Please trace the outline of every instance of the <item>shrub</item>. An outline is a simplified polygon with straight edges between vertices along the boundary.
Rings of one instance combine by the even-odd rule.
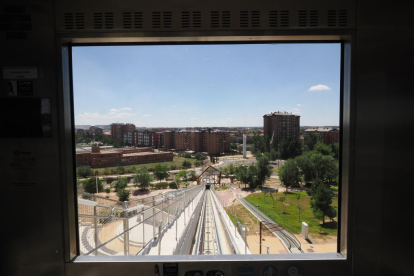
[[[171,165],[170,170],[176,170],[177,168],[177,166],[175,165]]]
[[[118,191],[126,188],[128,183],[126,178],[119,178],[114,187],[116,191]]]
[[[93,173],[91,168],[87,166],[82,166],[77,168],[77,175],[83,178],[85,178],[89,176],[92,176]]]
[[[106,193],[110,193],[111,191],[111,189],[110,188],[106,188],[105,191]]]
[[[94,177],[83,181],[83,188],[85,192],[90,193],[96,193],[96,178]],[[103,190],[103,186],[102,181],[98,179],[97,181],[98,185],[98,192],[104,191]]]
[[[177,189],[177,184],[174,182],[170,182],[168,185],[169,188],[172,189]]]
[[[182,164],[182,167],[186,169],[189,168],[191,168],[191,162],[190,162],[186,160],[184,160]]]
[[[121,189],[117,191],[117,196],[119,197],[119,201],[128,201],[129,199],[130,191],[125,189]]]
[[[120,166],[121,167],[117,167],[116,172],[117,170],[118,174],[124,174],[125,172],[125,168]]]
[[[159,183],[155,183],[155,189],[166,189],[169,185],[169,183],[167,182],[157,182]]]

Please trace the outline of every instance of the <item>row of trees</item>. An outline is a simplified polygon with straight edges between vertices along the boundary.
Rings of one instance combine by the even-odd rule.
[[[250,188],[262,187],[266,180],[270,177],[272,173],[272,169],[269,165],[269,161],[268,156],[264,155],[256,158],[258,162],[254,165],[246,166],[239,166],[234,169],[235,178],[244,184],[248,184]]]
[[[298,187],[302,183],[312,183],[317,180],[328,183],[337,182],[338,178],[338,163],[331,155],[324,155],[314,151],[311,151],[292,159],[287,160],[279,170],[279,177],[282,183],[286,188],[293,187]]]

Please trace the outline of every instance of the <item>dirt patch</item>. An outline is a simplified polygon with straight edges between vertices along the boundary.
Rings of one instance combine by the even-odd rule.
[[[226,212],[231,215],[236,216],[237,216],[238,221],[247,227],[246,232],[247,235],[252,235],[256,236],[260,231],[260,225],[259,227],[258,221],[247,209],[238,202],[236,202],[229,207],[225,207]],[[263,227],[262,228],[262,236],[274,236],[267,228]]]

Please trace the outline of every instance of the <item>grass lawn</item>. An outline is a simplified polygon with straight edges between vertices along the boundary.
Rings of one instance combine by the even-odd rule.
[[[273,201],[267,192],[265,198],[265,193],[258,193],[252,194],[246,197],[246,200],[255,206],[259,204],[259,209],[269,217],[292,233],[299,234],[301,233],[301,222],[306,222],[309,227],[309,233],[314,237],[323,238],[329,236],[337,236],[337,218],[331,223],[327,217],[325,220],[325,225],[322,225],[322,222],[314,218],[312,210],[310,206],[310,197],[304,192],[289,192],[286,197],[286,199],[283,203],[277,200],[279,198],[284,196],[284,193],[272,193]],[[338,203],[338,197],[333,198],[332,206],[337,209]],[[299,219],[299,215],[298,204],[303,208],[300,214],[300,222]],[[300,200],[296,199],[298,194],[300,194]]]
[[[92,168],[94,174],[97,170],[99,175],[103,175],[104,170],[107,169],[111,173],[111,169],[115,170],[119,167],[123,167],[125,168],[125,172],[126,174],[128,170],[131,170],[135,168],[137,170],[145,166],[147,169],[152,168],[154,168],[157,163],[160,163],[169,167],[174,164],[179,170],[184,160],[188,160],[192,165],[192,168],[194,168],[194,162],[197,160],[193,158],[186,158],[182,157],[174,156],[173,161],[167,162],[158,162],[154,163],[138,164],[134,165],[118,166],[112,167],[98,168]]]
[[[220,191],[224,190],[228,190],[230,188],[226,185],[222,185],[217,189]]]

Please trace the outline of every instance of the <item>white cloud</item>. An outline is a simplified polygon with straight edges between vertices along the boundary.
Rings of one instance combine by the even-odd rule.
[[[113,108],[109,110],[111,111],[109,112],[118,112],[120,110],[118,110],[114,108]]]
[[[322,84],[318,84],[318,85],[313,86],[309,88],[309,91],[313,91],[324,90],[330,90],[330,87],[327,86]]]
[[[293,108],[292,111],[293,114],[300,115],[300,109],[298,108]]]
[[[227,117],[227,121],[233,121],[233,119],[229,117],[228,119]]]
[[[149,117],[153,115],[150,114],[144,114],[143,117]]]
[[[87,119],[95,118],[98,119],[102,119],[121,118],[126,118],[135,115],[135,113],[129,113],[109,112],[106,114],[92,113],[85,112],[85,113],[80,114],[79,113],[78,118]]]
[[[196,120],[196,118],[192,117],[191,116],[190,120]]]
[[[302,107],[304,105],[300,104],[297,104],[298,107]]]
[[[126,107],[122,107],[124,108],[120,108],[120,110],[132,110],[132,108]]]

